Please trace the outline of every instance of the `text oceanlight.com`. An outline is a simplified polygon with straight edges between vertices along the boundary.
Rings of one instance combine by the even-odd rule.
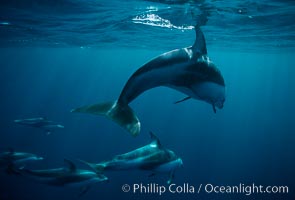
[[[144,183],[137,183],[131,185],[125,184],[121,187],[123,192],[131,192],[135,194],[155,194],[162,195],[166,193],[185,194],[197,194],[201,193],[214,194],[241,194],[245,195],[260,194],[288,194],[289,190],[288,186],[268,186],[258,185],[254,183],[250,184],[246,184],[240,183],[236,185],[216,185],[208,183],[206,184],[192,185],[188,183],[184,183],[179,185],[177,184],[164,185],[160,185],[156,183],[142,184]]]

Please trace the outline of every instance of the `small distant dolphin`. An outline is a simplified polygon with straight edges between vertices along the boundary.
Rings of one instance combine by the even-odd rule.
[[[10,149],[10,150],[6,152],[0,153],[0,168],[6,168],[6,172],[9,174],[15,173],[16,175],[17,173],[17,169],[15,168],[22,167],[26,162],[33,161],[43,160],[43,157],[38,156],[34,154],[23,152],[16,152],[12,149]]]
[[[179,103],[192,98],[204,101],[212,105],[213,110],[216,114],[216,107],[220,109],[222,108],[225,101],[225,83],[220,71],[218,69],[209,59],[207,55],[207,50],[204,35],[199,27],[195,27],[196,39],[193,46],[174,50],[163,54],[157,57],[145,64],[134,73],[129,79],[123,89],[117,101],[113,102],[101,103],[74,109],[70,112],[92,113],[90,114],[103,115],[109,118],[118,124],[134,136],[138,135],[140,131],[140,124],[139,120],[129,105],[137,97],[144,92],[155,87],[164,86],[177,90],[187,95],[187,97],[175,103]]]
[[[77,169],[75,165],[72,161],[66,159],[64,160],[68,167],[58,168],[54,169],[38,170],[20,169],[20,173],[26,177],[28,177],[35,180],[35,181],[49,185],[56,186],[88,186],[95,183],[100,182],[107,181],[108,179],[107,177],[101,174],[98,174],[92,171],[87,170]]]
[[[172,151],[163,147],[162,146],[158,138],[152,133],[150,133],[152,140],[150,144],[144,146],[127,153],[115,156],[114,158],[108,161],[101,162],[97,164],[91,163],[81,160],[80,161],[85,163],[95,170],[97,173],[101,173],[105,171],[112,170],[130,170],[134,169],[145,170],[150,171],[154,173],[164,173],[169,174],[168,184],[170,184],[173,178],[174,178],[174,174],[176,169],[183,166],[182,159],[179,157]]]
[[[47,120],[46,118],[40,117],[41,118],[36,118],[24,119],[14,120],[14,122],[22,125],[29,126],[42,129],[42,130],[46,131],[47,134],[52,134],[50,133],[56,129],[60,129],[64,128],[64,126],[56,123],[52,121]]]

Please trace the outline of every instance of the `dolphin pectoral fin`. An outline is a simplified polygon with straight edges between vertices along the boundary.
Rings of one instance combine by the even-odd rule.
[[[83,187],[82,187],[78,196],[79,198],[83,196],[89,191],[91,187],[88,185]]]
[[[191,97],[189,96],[187,97],[186,97],[178,101],[174,102],[174,104],[177,104],[185,101],[191,99]]]
[[[217,112],[216,109],[215,105],[213,104],[212,103],[212,107],[215,114]]]
[[[132,136],[136,136],[139,134],[140,130],[140,124],[139,120],[133,110],[127,105],[122,105],[116,102],[109,102],[96,104],[88,106],[81,107],[76,109],[73,109],[71,112],[89,113],[97,115],[102,115],[110,119],[115,122],[119,125],[124,129],[128,131]]]
[[[169,186],[172,182],[175,176],[175,172],[173,171],[170,172],[169,181],[168,179],[167,184],[169,184]]]

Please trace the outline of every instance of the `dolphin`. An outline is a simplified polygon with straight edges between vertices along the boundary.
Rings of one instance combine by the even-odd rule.
[[[23,119],[14,120],[15,123],[23,125],[32,127],[39,128],[45,131],[46,131],[47,134],[52,134],[50,133],[56,129],[60,129],[64,128],[64,126],[56,123],[52,121],[47,120],[46,118],[40,117],[39,118],[35,118]]]
[[[97,164],[88,162],[81,160],[80,161],[85,163],[97,172],[97,173],[101,173],[105,171],[128,170],[134,170],[134,169],[150,171],[154,174],[159,173],[169,174],[169,178],[168,183],[170,184],[173,178],[174,178],[174,174],[176,169],[183,166],[182,159],[179,157],[172,151],[163,147],[158,138],[154,134],[150,132],[151,137],[152,141],[149,144],[134,150],[127,153],[115,156],[113,159],[106,161],[101,162]]]
[[[114,121],[127,131],[133,136],[139,135],[140,129],[140,121],[134,112],[128,105],[141,94],[148,90],[156,87],[163,86],[171,88],[181,92],[188,96],[182,100],[175,102],[178,103],[192,98],[199,100],[204,101],[212,105],[213,110],[216,114],[216,107],[220,109],[222,108],[225,101],[225,84],[224,79],[220,71],[207,56],[207,50],[204,36],[200,28],[197,26],[195,27],[196,37],[195,43],[189,47],[173,50],[165,53],[151,60],[138,69],[129,79],[125,85],[117,101],[95,104],[74,109],[70,112],[90,113],[97,115],[102,115]]]
[[[0,153],[0,168],[6,168],[6,172],[9,174],[15,173],[13,174],[18,174],[16,168],[21,167],[23,167],[24,164],[30,161],[34,161],[43,160],[43,157],[41,157],[31,153],[21,152],[16,152],[12,149],[11,149],[8,151]]]
[[[37,170],[21,169],[19,170],[22,175],[26,177],[28,177],[38,182],[49,185],[56,186],[88,186],[95,183],[100,182],[107,181],[108,179],[107,177],[102,174],[98,174],[92,171],[88,170],[77,169],[75,165],[72,161],[71,161],[67,159],[64,160],[68,167],[59,168],[42,170]]]

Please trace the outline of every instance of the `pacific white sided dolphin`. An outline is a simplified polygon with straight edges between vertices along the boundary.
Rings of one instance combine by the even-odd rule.
[[[45,131],[46,131],[47,134],[52,134],[50,133],[57,129],[63,129],[64,127],[65,126],[56,123],[52,121],[47,120],[46,118],[40,117],[38,118],[34,118],[24,119],[14,120],[15,123],[23,125],[32,127],[39,128]]]
[[[183,166],[182,159],[179,157],[172,151],[163,147],[160,142],[158,138],[152,133],[150,133],[152,141],[149,144],[134,150],[127,153],[115,156],[114,158],[108,161],[104,161],[97,164],[91,163],[81,160],[81,161],[85,163],[95,170],[99,174],[105,171],[122,170],[132,170],[136,169],[150,171],[154,174],[159,173],[169,174],[169,178],[168,183],[170,184],[173,178],[174,178],[174,174],[176,169]]]
[[[8,151],[0,153],[0,168],[5,168],[8,174],[17,173],[17,168],[22,167],[28,162],[30,161],[34,161],[43,160],[43,157],[41,157],[31,153],[21,152],[16,152],[12,149],[11,149]]]
[[[67,167],[51,169],[42,170],[38,170],[20,169],[19,172],[26,177],[28,177],[38,182],[54,186],[88,186],[95,183],[100,182],[107,181],[108,179],[107,177],[102,174],[98,174],[92,171],[88,170],[77,169],[74,163],[69,160],[65,159],[65,163],[68,165]]]
[[[186,100],[192,98],[204,101],[212,105],[214,112],[216,112],[216,107],[220,109],[222,108],[225,101],[225,84],[224,79],[217,67],[210,61],[207,55],[207,50],[204,35],[199,27],[195,27],[196,37],[195,43],[189,47],[174,50],[163,54],[153,59],[138,69],[129,79],[125,85],[117,101],[113,102],[101,103],[73,109],[72,112],[88,113],[105,116],[116,122],[134,136],[138,135],[140,131],[140,121],[129,106],[130,103],[142,93],[150,89],[160,86],[165,86],[181,92],[187,95],[187,97],[175,103],[178,103]]]

